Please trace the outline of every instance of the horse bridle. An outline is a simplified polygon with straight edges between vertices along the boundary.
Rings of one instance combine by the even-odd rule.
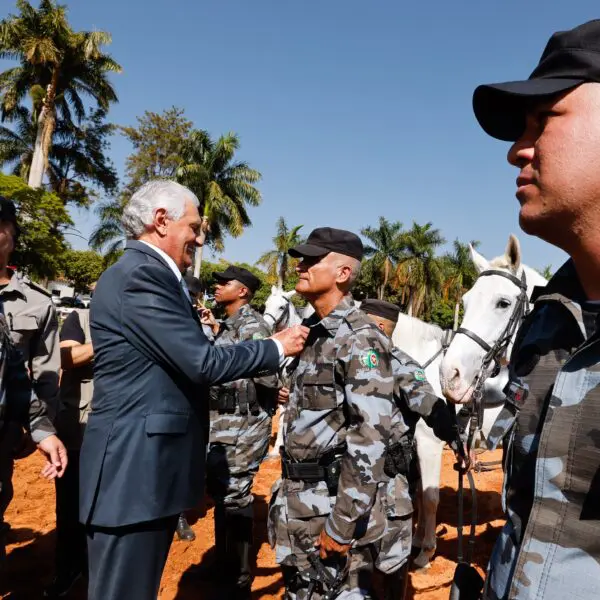
[[[289,317],[291,310],[291,301],[288,297],[283,296],[286,302],[286,304],[282,313],[277,319],[275,316],[267,312],[263,313],[263,318],[269,317],[273,322],[272,328],[275,332],[278,326],[283,322],[285,317]]]

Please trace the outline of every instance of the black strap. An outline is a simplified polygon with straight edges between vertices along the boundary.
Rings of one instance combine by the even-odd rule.
[[[473,332],[467,329],[461,327],[456,330],[457,335],[458,333],[465,335],[474,341],[480,346],[488,353],[492,348],[486,341]]]

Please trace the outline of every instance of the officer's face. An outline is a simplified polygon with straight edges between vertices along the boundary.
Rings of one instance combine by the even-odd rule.
[[[14,226],[11,222],[0,221],[0,266],[4,267],[7,265],[14,248],[14,240],[16,233]]]
[[[244,295],[245,286],[236,280],[223,281],[218,282],[215,286],[215,300],[217,303],[225,305],[236,301]]]
[[[337,288],[338,281],[345,276],[340,271],[349,268],[341,265],[339,260],[333,252],[323,257],[304,257],[296,267],[299,279],[295,289],[299,293],[306,297],[313,297],[321,295]]]
[[[597,165],[600,154],[600,84],[591,83],[582,85],[559,97],[536,106],[528,113],[526,128],[521,138],[514,143],[508,154],[509,163],[519,168],[516,196],[520,204],[520,224],[523,230],[568,250],[579,237],[586,234],[594,236],[600,222],[600,170]]]
[[[196,246],[200,243],[199,235],[200,237],[201,220],[197,208],[192,202],[186,201],[184,214],[178,221],[171,221],[167,216],[160,226],[164,228],[165,232],[164,245],[163,249],[173,260],[182,273],[192,264]]]

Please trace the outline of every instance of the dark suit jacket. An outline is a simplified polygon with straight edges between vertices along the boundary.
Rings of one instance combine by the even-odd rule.
[[[100,277],[91,306],[91,333],[95,353],[93,401],[81,451],[80,474],[80,520],[85,523],[105,527],[115,527],[148,521],[176,514],[197,504],[203,491],[205,448],[202,418],[208,400],[206,386],[276,371],[280,362],[276,344],[269,340],[246,342],[230,347],[212,347],[204,334],[194,309],[173,272],[158,254],[141,242],[129,241],[122,258]]]

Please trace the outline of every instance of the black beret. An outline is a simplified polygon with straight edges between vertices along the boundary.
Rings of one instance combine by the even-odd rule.
[[[383,318],[396,323],[401,309],[396,305],[382,300],[372,299],[366,299],[361,302],[360,309],[364,311],[365,313]]]
[[[248,270],[238,266],[230,265],[224,272],[213,272],[213,276],[216,280],[221,281],[237,280],[249,289],[250,289],[252,293],[256,292],[260,287],[261,283],[260,279],[253,274]]]
[[[333,252],[354,258],[360,261],[363,256],[363,244],[359,237],[354,233],[344,230],[327,227],[313,229],[305,243],[297,245],[288,252],[293,258],[308,257],[321,257]]]

